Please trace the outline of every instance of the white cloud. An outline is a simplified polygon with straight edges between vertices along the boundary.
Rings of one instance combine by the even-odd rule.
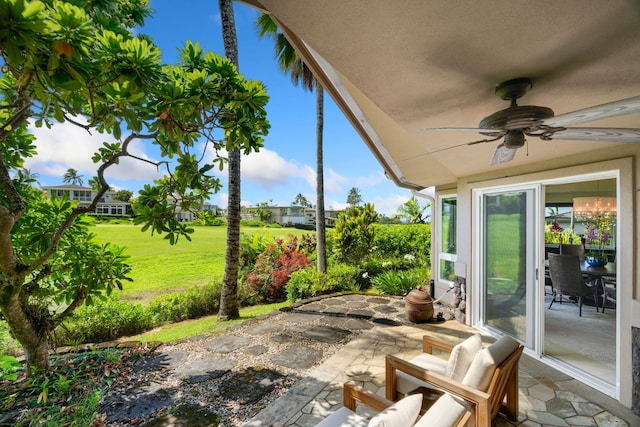
[[[294,162],[288,161],[281,157],[277,152],[263,148],[258,152],[242,157],[241,164],[242,182],[247,181],[255,183],[266,190],[270,190],[275,187],[280,186],[287,186],[291,185],[292,181],[301,179],[307,182],[311,186],[315,189],[315,172],[310,166],[304,165],[300,165]]]
[[[324,187],[325,193],[337,193],[345,191],[345,186],[349,181],[347,178],[339,174],[333,169],[325,170],[324,183]],[[314,190],[315,188],[315,174],[314,176]]]
[[[356,187],[369,187],[378,185],[383,182],[387,181],[388,179],[382,170],[378,170],[377,172],[369,175],[356,178],[355,183],[356,181]]]
[[[367,198],[367,202],[375,204],[375,210],[380,213],[382,213],[389,217],[394,215],[398,210],[398,208],[408,200],[409,200],[411,196],[406,194],[392,194],[385,197],[381,196],[377,196],[370,200]]]
[[[91,177],[95,176],[98,165],[91,160],[92,156],[104,142],[112,143],[116,141],[109,135],[94,132],[90,134],[84,130],[67,122],[54,124],[51,129],[30,127],[30,132],[36,136],[35,144],[37,148],[38,155],[25,161],[26,167],[41,175],[57,176],[62,177],[69,168],[76,169],[80,175],[85,175],[85,183]],[[161,177],[162,173],[157,171],[156,167],[148,163],[130,158],[123,158],[120,163],[109,168],[105,174],[107,178],[122,180],[142,180],[149,181]],[[145,153],[145,143],[137,139],[130,147],[130,152],[134,155],[144,159],[151,160],[150,156]]]

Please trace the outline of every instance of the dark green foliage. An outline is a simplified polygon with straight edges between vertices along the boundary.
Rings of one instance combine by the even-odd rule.
[[[265,227],[268,225],[265,221],[255,220],[241,220],[241,224],[240,222],[241,227]]]
[[[222,226],[226,224],[226,221],[222,218],[214,216],[211,212],[205,211],[197,213],[197,218],[191,224],[195,226]]]
[[[423,283],[427,278],[425,275],[426,271],[423,269],[411,269],[413,270],[395,271],[387,271],[375,277],[371,280],[372,286],[377,290],[384,294],[392,295],[403,296]]]
[[[268,231],[257,231],[251,235],[244,233],[240,233],[240,268],[246,267],[247,273],[251,271],[253,268],[259,255],[264,252],[265,248],[275,242]]]
[[[373,226],[376,220],[377,215],[372,204],[367,204],[363,207],[353,207],[348,209],[345,213],[341,213],[338,218],[333,235],[333,252],[338,260],[348,263],[353,263],[360,262],[367,259],[373,250],[373,246],[375,230]]]
[[[315,225],[311,224],[300,224],[296,223],[295,225],[294,223],[294,227],[298,229],[309,230],[315,230]]]
[[[136,303],[121,301],[111,298],[106,301],[90,306],[84,306],[77,310],[75,316],[67,322],[63,330],[58,330],[57,339],[60,344],[98,342],[113,340],[120,337],[138,334],[144,332],[167,322],[175,322],[217,314],[222,283],[218,280],[205,286],[188,290],[184,292],[166,294],[155,298],[146,306]]]
[[[317,287],[323,287],[326,277],[323,273],[318,272],[313,268],[305,268],[292,273],[286,288],[287,296],[288,301],[293,302],[312,297],[314,293],[313,289]]]
[[[417,258],[429,257],[431,248],[431,224],[389,225],[382,225],[376,224],[373,242],[376,256],[384,259],[397,258],[401,258],[408,254],[414,255]]]
[[[344,264],[335,264],[327,272],[327,288],[320,290],[324,293],[330,292],[353,291],[359,290],[358,279],[359,269],[355,266]]]
[[[85,343],[109,341],[123,336],[134,335],[151,329],[154,325],[151,317],[142,305],[118,300],[112,297],[103,302],[87,306],[80,307],[66,323],[63,331],[59,331],[57,335],[58,342],[66,344],[75,343]]]
[[[359,291],[356,278],[359,271],[357,267],[351,266],[344,264],[338,264],[330,267],[326,274],[320,273],[313,268],[305,268],[292,273],[286,287],[287,299],[292,302],[324,294],[348,291]]]
[[[146,310],[152,318],[155,325],[167,322],[175,322],[197,318],[217,313],[219,306],[221,287],[221,281],[202,287],[195,288],[182,292],[162,295],[153,299],[146,308]]]

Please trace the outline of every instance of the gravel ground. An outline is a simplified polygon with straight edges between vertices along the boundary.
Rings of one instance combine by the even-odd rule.
[[[208,336],[197,337],[174,345],[162,345],[142,358],[128,375],[124,375],[105,392],[101,411],[105,425],[117,427],[136,426],[214,426],[219,416],[219,426],[241,426],[281,395],[310,369],[321,363],[358,335],[362,329],[348,330],[335,327],[336,323],[345,324],[345,318],[280,313],[259,321],[246,322],[218,337]],[[329,332],[329,336],[309,337],[315,326]]]

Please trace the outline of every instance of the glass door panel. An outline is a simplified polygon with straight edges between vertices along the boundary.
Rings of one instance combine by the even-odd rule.
[[[485,285],[484,298],[484,323],[515,337],[526,343],[530,343],[533,329],[527,325],[527,313],[531,313],[530,295],[535,283],[535,269],[532,262],[535,245],[533,235],[533,189],[503,193],[487,194],[483,195],[484,225],[484,274],[483,281]]]

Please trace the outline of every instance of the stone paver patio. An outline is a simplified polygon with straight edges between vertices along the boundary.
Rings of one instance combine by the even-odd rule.
[[[397,300],[381,298],[375,311],[357,302],[364,300],[364,296],[348,295],[297,306],[291,314],[298,312],[321,312],[335,315],[338,322],[344,323],[356,319],[374,319],[375,326],[353,340],[321,365],[313,368],[309,374],[293,386],[287,393],[267,407],[245,425],[253,427],[275,425],[306,427],[313,426],[342,405],[342,386],[345,381],[351,380],[384,397],[384,355],[391,353],[410,359],[421,351],[421,339],[425,332],[447,336],[451,339],[463,339],[475,330],[452,320],[437,324],[414,325],[402,320],[401,305]],[[640,426],[640,420],[632,411],[605,395],[523,354],[519,367],[520,413],[518,422],[514,423],[498,415],[493,424],[497,427],[506,427],[516,425],[524,427],[570,426],[616,427],[620,426],[633,427]],[[365,407],[358,410],[365,415],[372,414]]]

